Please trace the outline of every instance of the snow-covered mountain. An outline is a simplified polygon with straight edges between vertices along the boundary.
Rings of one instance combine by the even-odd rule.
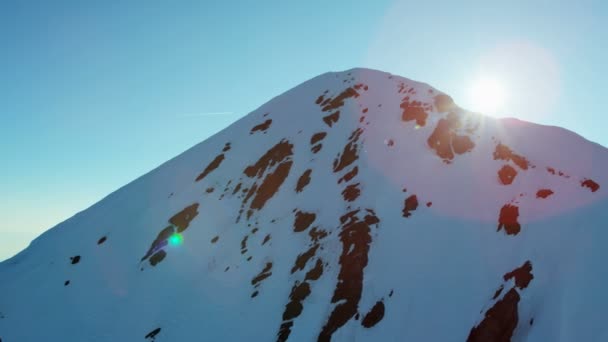
[[[0,264],[0,341],[5,342],[52,341],[246,341],[608,341],[608,327],[605,323],[608,247],[608,150],[567,130],[471,113],[456,106],[450,97],[425,84],[374,70],[355,69],[343,72],[323,74],[275,98],[221,132],[166,163],[40,236],[18,255]]]

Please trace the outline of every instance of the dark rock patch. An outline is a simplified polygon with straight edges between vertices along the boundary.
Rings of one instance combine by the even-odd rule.
[[[345,324],[357,314],[358,305],[362,295],[363,289],[364,268],[368,265],[368,255],[372,238],[370,225],[376,224],[380,221],[370,209],[362,220],[360,210],[354,210],[345,214],[340,218],[341,224],[341,230],[339,236],[343,246],[342,253],[339,258],[340,270],[338,276],[338,281],[331,302],[336,304],[327,321],[321,331],[318,337],[318,341],[330,341],[333,333]]]
[[[417,210],[418,204],[417,195],[412,195],[410,196],[404,200],[404,207],[402,211],[402,213],[403,217],[407,217],[406,218],[411,216],[411,211]]]
[[[354,130],[349,138],[348,142],[345,146],[343,152],[334,160],[333,167],[333,172],[338,172],[349,166],[358,159],[358,151],[359,147],[358,145],[358,141],[363,131],[360,127]]]
[[[310,259],[314,257],[318,248],[319,248],[319,244],[315,244],[311,247],[305,252],[301,254],[297,257],[291,270],[292,274],[299,270],[303,270]]]
[[[291,332],[291,328],[293,325],[293,321],[282,322],[277,338],[277,342],[282,342],[287,341],[288,338]]]
[[[332,127],[333,124],[338,122],[340,115],[340,111],[337,111],[333,113],[324,117],[323,116],[323,121],[330,127]]]
[[[348,182],[355,177],[358,173],[358,166],[355,166],[354,168],[346,173],[338,180],[338,184],[342,183],[344,180],[344,182]]]
[[[311,176],[312,169],[308,169],[304,171],[304,172],[299,178],[297,182],[296,188],[296,192],[301,192],[309,183],[311,179],[310,174]]]
[[[326,112],[329,111],[334,110],[338,108],[343,106],[346,99],[354,97],[355,98],[359,97],[359,94],[354,88],[350,87],[346,89],[333,99],[329,99],[322,103],[323,106],[322,111]]]
[[[508,273],[503,276],[503,280],[507,281],[512,278],[514,278],[516,287],[522,290],[527,287],[534,277],[532,273],[532,265],[530,261],[526,261],[523,265]]]
[[[294,232],[301,232],[305,230],[313,223],[316,218],[316,214],[301,211],[297,211],[295,214],[294,227]]]
[[[357,184],[351,184],[346,187],[342,192],[343,197],[345,201],[351,202],[355,200],[360,196],[361,192],[359,188],[360,183],[355,183]]]
[[[248,220],[255,210],[261,210],[267,201],[274,196],[287,177],[293,163],[291,159],[293,146],[286,140],[282,140],[271,148],[253,165],[248,166],[244,171],[245,175],[250,178],[256,177],[260,179],[268,169],[277,165],[273,172],[268,172],[260,185],[254,182],[242,203],[242,209],[253,195],[250,205],[250,209],[247,213]]]
[[[320,105],[324,100],[324,95],[321,95],[316,99],[315,104]]]
[[[305,278],[307,280],[318,280],[321,276],[323,273],[323,264],[322,260],[318,259],[317,260],[315,266],[306,273]]]
[[[260,157],[256,163],[245,168],[243,172],[247,177],[252,178],[254,177],[261,178],[266,171],[276,165],[284,161],[293,155],[292,148],[293,150],[293,145],[286,140],[284,139],[272,147],[261,157]]]
[[[450,130],[449,122],[445,118],[438,121],[437,125],[432,133],[428,138],[427,142],[430,147],[435,150],[436,154],[441,158],[445,160],[452,160],[454,157],[451,146],[451,140],[452,134]]]
[[[219,236],[215,236],[215,237],[211,239],[211,243],[215,243],[219,240]]]
[[[229,142],[227,142],[222,150],[222,152],[226,152],[230,150],[231,148],[231,143]]]
[[[268,119],[262,123],[255,126],[251,129],[250,134],[252,134],[258,131],[264,132],[265,131],[269,128],[272,122],[272,119]]]
[[[316,228],[318,227],[314,227],[309,231],[309,235],[311,239],[311,241],[316,242],[317,242],[324,238],[328,235],[327,231],[320,229]]]
[[[170,218],[169,221],[170,225],[161,230],[153,242],[145,255],[141,259],[141,261],[145,260],[154,254],[154,259],[149,260],[150,264],[154,266],[164,259],[167,252],[160,250],[166,246],[167,246],[169,237],[176,232],[180,233],[186,230],[191,222],[198,214],[198,203],[193,203],[182,210]],[[162,251],[162,254],[158,251]]]
[[[145,260],[146,259],[158,250],[163,247],[167,245],[167,240],[174,232],[174,227],[170,225],[161,230],[151,245],[149,249],[144,257],[142,257],[141,261]]]
[[[474,142],[468,136],[456,134],[456,130],[462,126],[459,116],[455,112],[450,112],[447,117],[438,121],[436,127],[427,140],[428,147],[436,151],[434,152],[448,164],[454,157],[454,153],[461,154],[472,151],[475,146]]]
[[[100,245],[104,243],[107,239],[107,238],[108,237],[104,236],[100,238],[97,242],[98,245]]]
[[[501,285],[495,292],[492,298],[494,300],[501,294],[504,288],[504,285]]]
[[[592,191],[590,192],[595,192],[601,187],[596,182],[590,179],[585,179],[585,180],[581,182],[581,186],[589,188]]]
[[[79,262],[81,258],[79,255],[77,255],[73,257],[70,257],[71,263],[73,265],[79,263]]]
[[[520,296],[514,288],[507,292],[503,298],[499,300],[487,311],[483,320],[475,327],[471,331],[466,342],[488,342],[490,341],[505,342],[511,341],[513,333],[518,323],[518,304],[520,300]]]
[[[420,102],[418,101],[409,102],[407,99],[400,104],[400,108],[403,110],[402,115],[402,121],[416,121],[417,125],[421,126],[425,126],[428,114],[425,110]]]
[[[146,335],[145,336],[146,339],[150,339],[150,340],[154,341],[157,335],[160,333],[161,329],[160,327],[153,330]]]
[[[506,185],[510,185],[513,181],[517,175],[517,171],[512,167],[509,165],[504,165],[498,172],[498,177],[500,181],[501,184]]]
[[[310,140],[310,144],[313,145],[321,141],[326,137],[327,133],[325,132],[318,132],[313,135]]]
[[[542,198],[544,199],[550,196],[554,193],[552,190],[548,189],[541,189],[537,191],[536,196],[538,198]]]
[[[234,189],[232,193],[234,195],[241,189],[242,183],[238,183]]]
[[[452,137],[452,143],[453,151],[457,154],[463,154],[472,151],[475,145],[471,139],[467,136],[464,135],[462,136],[454,134]]]
[[[166,256],[166,252],[164,250],[160,250],[154,254],[150,257],[149,261],[152,266],[155,266],[163,260]]]
[[[66,286],[70,284],[70,280],[66,280],[64,283],[64,286]]]
[[[245,254],[247,251],[247,245],[248,235],[245,235],[241,242],[241,254]]]
[[[317,144],[319,145],[316,145],[311,148],[311,152],[314,154],[318,153],[322,148],[323,145],[321,144]]]
[[[272,270],[272,262],[267,262],[263,270],[255,277],[252,279],[251,283],[254,287],[258,287],[260,284],[260,282],[269,277],[272,275],[271,268]]]
[[[497,231],[500,231],[503,227],[508,235],[516,235],[520,232],[521,228],[520,224],[518,223],[519,209],[516,205],[505,204],[501,209],[498,222],[498,226]]]
[[[191,222],[198,214],[198,209],[199,205],[198,203],[194,203],[185,208],[181,211],[169,219],[170,223],[177,227],[177,232],[180,233],[186,230]]]
[[[269,234],[267,235],[266,235],[262,243],[262,245],[266,244],[271,238],[271,235]]]
[[[374,326],[381,321],[384,316],[385,312],[385,307],[383,301],[378,301],[372,308],[365,316],[361,322],[362,326],[366,328],[370,328]]]
[[[220,166],[225,157],[223,153],[217,156],[214,160],[209,163],[207,167],[203,170],[203,172],[199,174],[195,180],[197,182],[203,179],[209,174]]]
[[[524,157],[513,152],[510,148],[500,142],[496,147],[493,156],[495,160],[499,160],[512,161],[519,167],[523,170],[527,170],[530,164],[528,160]]]
[[[309,296],[311,292],[309,283],[305,281],[301,283],[294,286],[290,294],[290,302],[286,306],[285,310],[283,314],[283,321],[291,320],[299,316],[303,309],[302,301]]]

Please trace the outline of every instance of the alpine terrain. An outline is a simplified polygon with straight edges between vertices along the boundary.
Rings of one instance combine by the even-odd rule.
[[[234,124],[39,236],[24,251],[0,264],[0,338],[1,342],[58,341],[66,342],[129,341],[607,341],[608,274],[604,263],[608,258],[608,150],[562,128],[543,126],[513,119],[497,119],[458,108],[451,97],[423,83],[367,68],[320,75],[273,99]]]

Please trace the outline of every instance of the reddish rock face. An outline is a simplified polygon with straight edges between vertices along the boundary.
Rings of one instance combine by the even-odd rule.
[[[419,203],[418,202],[417,197],[416,195],[412,195],[405,199],[404,203],[404,207],[402,213],[403,213],[403,217],[407,217],[406,218],[411,216],[411,211],[413,211],[417,209]]]
[[[375,215],[370,209],[362,220],[362,215],[361,210],[354,210],[343,215],[340,220],[342,224],[341,231],[339,235],[343,246],[342,253],[339,260],[340,268],[338,276],[338,281],[331,302],[336,304],[321,332],[318,337],[318,341],[330,341],[333,333],[353,318],[356,314],[363,290],[363,285],[364,269],[367,265],[371,239],[371,226],[379,223],[379,219]]]
[[[531,272],[532,272],[532,265],[530,261],[526,261],[522,266],[504,275],[503,280],[507,281],[513,278],[515,279],[515,285],[520,289],[526,289],[534,277]]]
[[[378,301],[366,315],[362,321],[361,323],[363,327],[368,328],[370,328],[374,326],[379,322],[381,321],[384,316],[385,311],[385,307],[383,301]]]
[[[428,114],[422,106],[420,102],[416,101],[410,102],[406,100],[401,103],[400,108],[403,109],[402,116],[402,120],[408,122],[406,121],[411,121],[415,120],[418,126],[426,126],[426,121],[428,117]]]
[[[500,231],[503,227],[508,235],[516,235],[520,232],[521,228],[520,224],[518,223],[519,209],[516,205],[505,204],[501,209],[499,218],[499,222],[497,231]]]
[[[324,101],[321,105],[323,106],[322,110],[323,112],[334,110],[338,108],[343,106],[346,99],[354,97],[355,98],[359,97],[359,93],[353,88],[349,87],[333,99],[328,99]]]
[[[332,114],[323,117],[323,121],[330,127],[332,127],[332,125],[338,122],[340,115],[340,111],[337,111]]]
[[[258,131],[264,132],[265,131],[269,128],[272,122],[272,119],[268,119],[262,123],[255,126],[251,129],[250,134],[252,134]]]
[[[493,156],[495,160],[499,160],[512,161],[519,167],[523,170],[527,170],[529,166],[528,160],[524,157],[520,155],[514,153],[510,148],[500,142],[496,147]]]
[[[171,235],[175,233],[180,233],[184,231],[188,228],[190,223],[198,214],[199,203],[195,203],[186,207],[168,220],[171,225],[168,226],[159,232],[156,238],[153,242],[145,255],[140,259],[143,261],[149,258],[150,265],[154,266],[161,262],[166,257],[167,253],[163,248],[168,245],[168,240]]]
[[[428,146],[435,151],[436,154],[446,162],[449,162],[454,159],[454,153],[459,154],[463,154],[471,151],[475,146],[474,142],[467,135],[458,135],[455,130],[461,127],[460,120],[456,113],[451,113],[444,119],[439,120],[434,130],[427,140]]]
[[[510,342],[514,332],[518,325],[519,320],[518,305],[521,299],[519,291],[526,289],[534,277],[531,272],[532,270],[532,265],[530,261],[526,261],[522,266],[504,275],[502,279],[506,282],[515,277],[515,287],[513,287],[500,299],[496,301],[492,307],[486,311],[485,315],[482,321],[470,331],[467,342],[480,342],[493,341]],[[496,300],[504,290],[505,283],[498,288],[492,300]]]
[[[213,161],[211,161],[201,174],[199,174],[195,180],[197,182],[203,179],[209,174],[220,166],[225,157],[223,153],[217,156]]]
[[[344,176],[339,179],[338,184],[342,183],[343,182],[347,183],[348,182],[355,177],[358,173],[358,168],[356,165],[353,169],[348,172],[344,174]]]
[[[301,232],[305,230],[313,223],[316,218],[316,214],[300,211],[296,211],[295,215],[294,226],[294,232]]]
[[[463,154],[472,151],[475,145],[471,139],[470,138],[470,137],[463,135],[464,136],[454,135],[452,137],[452,145],[453,149],[456,154]]]
[[[546,198],[550,196],[554,193],[552,190],[548,189],[541,189],[537,191],[536,196],[538,198]]]
[[[440,112],[448,112],[454,109],[455,105],[453,99],[449,96],[445,94],[440,94],[434,97],[434,104],[437,111]]]
[[[359,187],[360,182],[355,184],[351,184],[346,187],[343,191],[342,194],[345,201],[351,202],[355,200],[360,196],[361,192],[359,188]]]
[[[494,306],[487,311],[484,318],[480,324],[472,329],[467,339],[467,342],[487,342],[491,341],[502,342],[510,342],[514,331],[517,326],[519,318],[518,311],[518,304],[520,300],[520,296],[515,289],[511,289],[505,296],[494,304]]]
[[[586,179],[580,184],[584,187],[590,188],[591,192],[595,192],[601,187],[596,182],[590,179]]]
[[[357,128],[351,135],[348,142],[344,148],[343,152],[334,160],[333,167],[334,172],[338,172],[349,166],[358,159],[358,150],[359,148],[358,141],[363,131],[361,128]]]
[[[325,132],[318,132],[320,133],[316,133],[311,137],[310,142],[310,144],[313,145],[321,141],[326,137],[327,133]]]
[[[268,262],[263,269],[257,276],[252,279],[251,283],[254,287],[258,287],[263,280],[271,276],[272,274],[271,270],[273,265],[271,262]]]
[[[190,223],[198,214],[198,210],[199,204],[195,203],[189,206],[188,206],[178,213],[169,219],[170,223],[177,227],[177,232],[181,233],[182,232],[187,229]]]
[[[243,172],[247,177],[257,179],[251,186],[242,202],[242,209],[250,201],[250,208],[247,213],[248,220],[254,212],[252,211],[262,209],[267,201],[274,196],[289,174],[293,163],[291,157],[293,154],[293,145],[286,140],[282,140],[268,150],[255,164],[247,167]],[[260,185],[258,182],[263,176],[264,178]]]
[[[498,172],[498,177],[500,181],[501,184],[506,185],[507,185],[511,184],[517,175],[517,171],[512,167],[509,165],[504,165]]]
[[[309,183],[311,179],[310,174],[311,176],[312,169],[307,169],[300,177],[298,180],[296,187],[296,192],[302,192],[304,189]]]

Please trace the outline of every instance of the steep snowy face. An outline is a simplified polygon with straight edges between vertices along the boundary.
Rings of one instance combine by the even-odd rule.
[[[600,340],[608,335],[602,313],[608,302],[603,289],[608,276],[604,270],[607,213],[608,151],[566,130],[507,119],[494,119],[460,109],[451,98],[430,86],[378,71],[355,69],[321,75],[271,100],[236,123],[42,235],[17,256],[0,264],[0,341],[173,341],[198,340],[323,341],[361,340],[378,341],[543,341]]]

